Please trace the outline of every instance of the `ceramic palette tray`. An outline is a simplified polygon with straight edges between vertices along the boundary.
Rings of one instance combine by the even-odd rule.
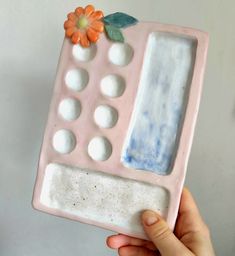
[[[69,14],[70,20],[76,19],[79,28],[85,28],[87,18],[91,27],[97,32],[102,32],[105,25],[106,33],[100,33],[99,39],[88,35],[86,39],[73,36],[71,41],[67,32],[62,49],[46,128],[42,145],[34,194],[33,204],[36,209],[59,216],[106,228],[118,232],[141,238],[146,238],[140,223],[140,213],[147,208],[162,214],[173,230],[177,215],[180,197],[183,185],[199,104],[208,44],[208,37],[206,33],[194,29],[156,23],[140,22],[130,16],[118,13],[99,20],[89,19],[92,15],[98,17],[103,15],[88,6],[86,9],[76,9],[75,14]],[[79,10],[84,20],[79,20]],[[112,34],[109,28],[118,30]],[[116,24],[115,22],[123,23],[122,27]]]

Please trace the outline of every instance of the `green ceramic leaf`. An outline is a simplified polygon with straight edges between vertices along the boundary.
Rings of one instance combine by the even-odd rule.
[[[133,17],[128,15],[124,13],[119,12],[115,12],[117,13],[111,14],[109,15],[104,17],[103,20],[106,23],[104,24],[108,24],[118,28],[124,28],[129,26],[134,25],[139,21]]]
[[[124,42],[124,38],[122,33],[120,29],[111,25],[105,25],[105,28],[108,38],[113,41]]]

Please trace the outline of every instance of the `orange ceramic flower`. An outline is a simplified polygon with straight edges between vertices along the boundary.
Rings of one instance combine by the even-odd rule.
[[[66,36],[70,38],[72,43],[75,44],[79,43],[84,47],[89,47],[91,41],[92,42],[96,42],[99,38],[99,34],[104,31],[104,25],[102,21],[101,22],[101,18],[103,18],[103,12],[101,11],[95,11],[94,7],[91,5],[89,5],[84,8],[80,7],[76,8],[75,12],[72,12],[67,15],[68,19],[64,22],[64,27],[66,31]]]

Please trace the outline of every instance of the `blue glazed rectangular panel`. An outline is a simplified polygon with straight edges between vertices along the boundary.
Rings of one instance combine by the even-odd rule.
[[[171,172],[172,166],[177,149],[179,136],[180,136],[182,120],[183,120],[187,102],[189,88],[191,83],[195,59],[196,45],[196,40],[191,37],[187,37],[169,33],[154,32],[149,35],[146,49],[139,87],[133,112],[126,139],[122,151],[121,160],[126,167],[154,172],[161,175],[166,175]]]

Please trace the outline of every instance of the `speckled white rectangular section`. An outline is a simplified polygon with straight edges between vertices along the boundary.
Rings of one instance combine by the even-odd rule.
[[[40,200],[42,204],[50,208],[56,209],[82,218],[92,220],[101,223],[120,226],[125,229],[128,229],[140,234],[144,232],[140,223],[140,212],[146,209],[151,209],[166,214],[169,202],[168,192],[164,188],[143,182],[123,178],[92,170],[82,169],[53,163],[48,165],[46,169]]]
[[[188,92],[192,79],[192,72],[195,61],[196,43],[194,38],[190,37],[185,37],[170,33],[158,32],[154,32],[149,35],[140,82],[133,115],[129,130],[122,154],[122,160],[125,165],[131,168],[152,171],[164,176],[172,171],[172,163],[177,147],[177,138],[180,133],[181,123],[187,101],[186,93]]]

